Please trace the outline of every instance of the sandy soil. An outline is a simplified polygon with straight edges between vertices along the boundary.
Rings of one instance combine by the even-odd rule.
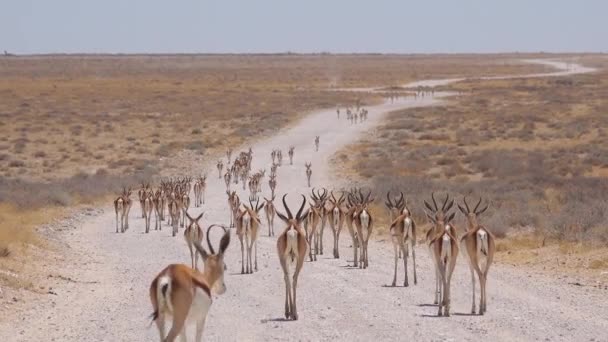
[[[325,238],[326,253],[315,263],[306,262],[299,281],[298,306],[300,319],[295,322],[283,322],[284,285],[275,247],[275,238],[269,238],[264,224],[258,243],[260,271],[252,275],[240,275],[240,249],[235,238],[227,254],[227,293],[216,299],[207,321],[205,340],[224,341],[302,340],[307,341],[332,340],[368,341],[375,340],[463,341],[484,338],[491,340],[608,341],[608,309],[605,290],[571,285],[569,279],[552,279],[510,266],[496,265],[491,271],[488,287],[488,313],[482,317],[469,315],[471,295],[469,271],[462,258],[458,262],[452,286],[453,298],[453,317],[438,319],[433,305],[434,273],[426,250],[421,245],[417,248],[418,284],[408,287],[386,287],[392,280],[393,258],[390,243],[382,239],[370,242],[370,267],[365,270],[348,268],[352,255],[348,233],[342,233],[341,260],[330,259],[331,233],[326,231]],[[0,341],[139,341],[158,340],[156,327],[148,327],[151,308],[148,297],[148,287],[153,277],[168,263],[180,262],[189,263],[189,254],[182,237],[172,238],[167,225],[159,232],[143,233],[144,225],[136,203],[131,213],[131,228],[126,234],[114,234],[114,212],[109,206],[100,214],[84,220],[82,225],[59,233],[69,259],[61,268],[49,266],[55,284],[48,295],[40,295],[0,322]],[[310,161],[313,165],[312,186],[340,187],[340,181],[332,177],[329,159],[336,151],[374,128],[388,111],[410,107],[432,105],[436,100],[428,96],[416,99],[411,97],[369,108],[369,121],[351,126],[344,118],[337,120],[335,110],[312,113],[296,125],[277,136],[252,144],[254,170],[270,166],[270,149],[295,146],[294,166],[284,165],[278,170],[278,193],[289,192],[290,204],[295,206],[300,193],[308,193],[303,164]],[[194,213],[206,210],[205,224],[228,221],[225,188],[210,160],[206,168],[210,176],[206,203],[202,208],[190,209]],[[314,135],[321,135],[320,152],[314,152]],[[570,65],[570,72],[581,71]],[[264,194],[270,192],[264,183]]]

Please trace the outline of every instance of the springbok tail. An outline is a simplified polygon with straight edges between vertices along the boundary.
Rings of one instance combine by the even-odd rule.
[[[444,234],[442,238],[441,261],[447,261],[452,255],[451,241],[450,237],[446,234]]]
[[[487,256],[489,247],[488,246],[488,235],[486,231],[481,229],[477,232],[477,237],[476,235],[477,241],[478,251],[482,253],[483,255]]]

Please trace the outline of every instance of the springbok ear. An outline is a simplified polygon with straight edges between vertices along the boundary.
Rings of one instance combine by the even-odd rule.
[[[202,212],[196,219],[197,223],[200,219],[202,219],[205,213],[206,212]]]
[[[426,213],[426,215],[430,220],[431,221],[435,224],[437,223],[434,217],[433,217],[428,213]]]
[[[263,209],[266,203],[262,203],[257,209],[256,212],[258,212]]]
[[[476,215],[481,215],[483,213],[488,209],[489,205],[490,204],[486,205],[483,209],[476,213]]]
[[[207,259],[209,255],[198,241],[193,241],[195,247],[197,251],[201,254],[203,261],[204,261]]]
[[[228,247],[230,242],[231,237],[230,230],[227,230],[222,237],[220,241],[219,252],[220,255],[223,255]]]
[[[452,207],[454,203],[454,200],[452,200],[448,205],[445,210],[445,212],[448,212]]]

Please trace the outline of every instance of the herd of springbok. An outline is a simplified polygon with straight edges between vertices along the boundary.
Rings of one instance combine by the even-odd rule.
[[[157,325],[162,341],[172,341],[178,336],[185,336],[185,322],[196,322],[196,340],[201,340],[206,316],[211,305],[213,294],[225,293],[224,274],[224,255],[230,242],[230,229],[234,227],[241,246],[241,273],[248,274],[258,271],[257,242],[263,224],[261,214],[263,208],[269,237],[275,237],[274,220],[276,215],[283,223],[283,229],[277,238],[277,253],[283,271],[285,286],[285,318],[298,320],[296,301],[297,282],[306,257],[313,263],[324,253],[323,243],[324,231],[328,223],[333,237],[333,258],[340,258],[340,234],[345,224],[351,239],[352,267],[369,268],[368,243],[373,232],[376,214],[370,208],[375,199],[371,191],[356,187],[345,190],[332,190],[313,187],[309,196],[301,195],[301,203],[294,216],[286,201],[287,194],[282,196],[283,214],[275,204],[278,168],[283,164],[281,148],[272,150],[268,184],[270,197],[260,196],[266,170],[252,171],[253,152],[251,148],[232,159],[232,149],[226,150],[226,161],[219,160],[217,164],[218,178],[225,183],[229,213],[229,225],[212,224],[204,232],[201,222],[205,212],[195,217],[189,215],[190,194],[194,193],[194,207],[204,206],[207,176],[162,179],[155,190],[149,183],[142,183],[137,192],[146,233],[150,231],[152,212],[155,218],[155,230],[162,230],[162,220],[171,227],[172,236],[176,235],[180,227],[185,228],[184,235],[191,257],[191,265],[171,264],[155,277],[150,288],[150,296],[154,312],[152,316]],[[468,227],[465,234],[459,238],[453,222],[455,216],[454,201],[449,195],[439,205],[433,192],[430,201],[423,201],[426,215],[432,224],[425,236],[425,243],[434,263],[436,282],[433,302],[438,305],[438,316],[450,316],[450,285],[460,248],[464,251],[470,268],[473,292],[471,313],[476,313],[475,296],[475,273],[479,280],[481,293],[478,314],[483,315],[486,310],[486,281],[495,250],[494,238],[491,232],[478,222],[478,217],[489,208],[479,200],[472,210],[466,198],[457,207],[467,219]],[[388,192],[385,201],[391,223],[389,230],[394,252],[394,274],[391,285],[396,287],[399,259],[403,260],[405,287],[409,286],[408,273],[408,259],[411,255],[414,284],[417,284],[416,255],[417,227],[404,195],[394,197]],[[129,227],[128,217],[132,202],[131,197],[132,189],[125,187],[114,203],[116,214],[116,232],[125,232]],[[224,229],[217,253],[210,239],[210,230],[215,227]],[[347,110],[349,121],[366,120],[368,111],[359,109],[355,111]],[[232,188],[240,182],[244,191],[249,186],[249,194],[245,203]],[[306,185],[311,186],[312,164],[306,161]],[[172,316],[172,328],[165,335],[165,320]],[[292,166],[295,150],[293,146],[287,151]],[[320,136],[314,138],[315,151],[319,149]],[[200,255],[204,270],[199,272],[198,261]],[[206,235],[208,251],[201,244]]]

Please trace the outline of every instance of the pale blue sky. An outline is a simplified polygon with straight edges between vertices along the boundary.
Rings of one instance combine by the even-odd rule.
[[[16,53],[150,53],[285,52],[385,52],[402,53],[447,52],[577,51],[608,51],[608,0],[384,0],[95,0],[0,0],[0,49]]]

